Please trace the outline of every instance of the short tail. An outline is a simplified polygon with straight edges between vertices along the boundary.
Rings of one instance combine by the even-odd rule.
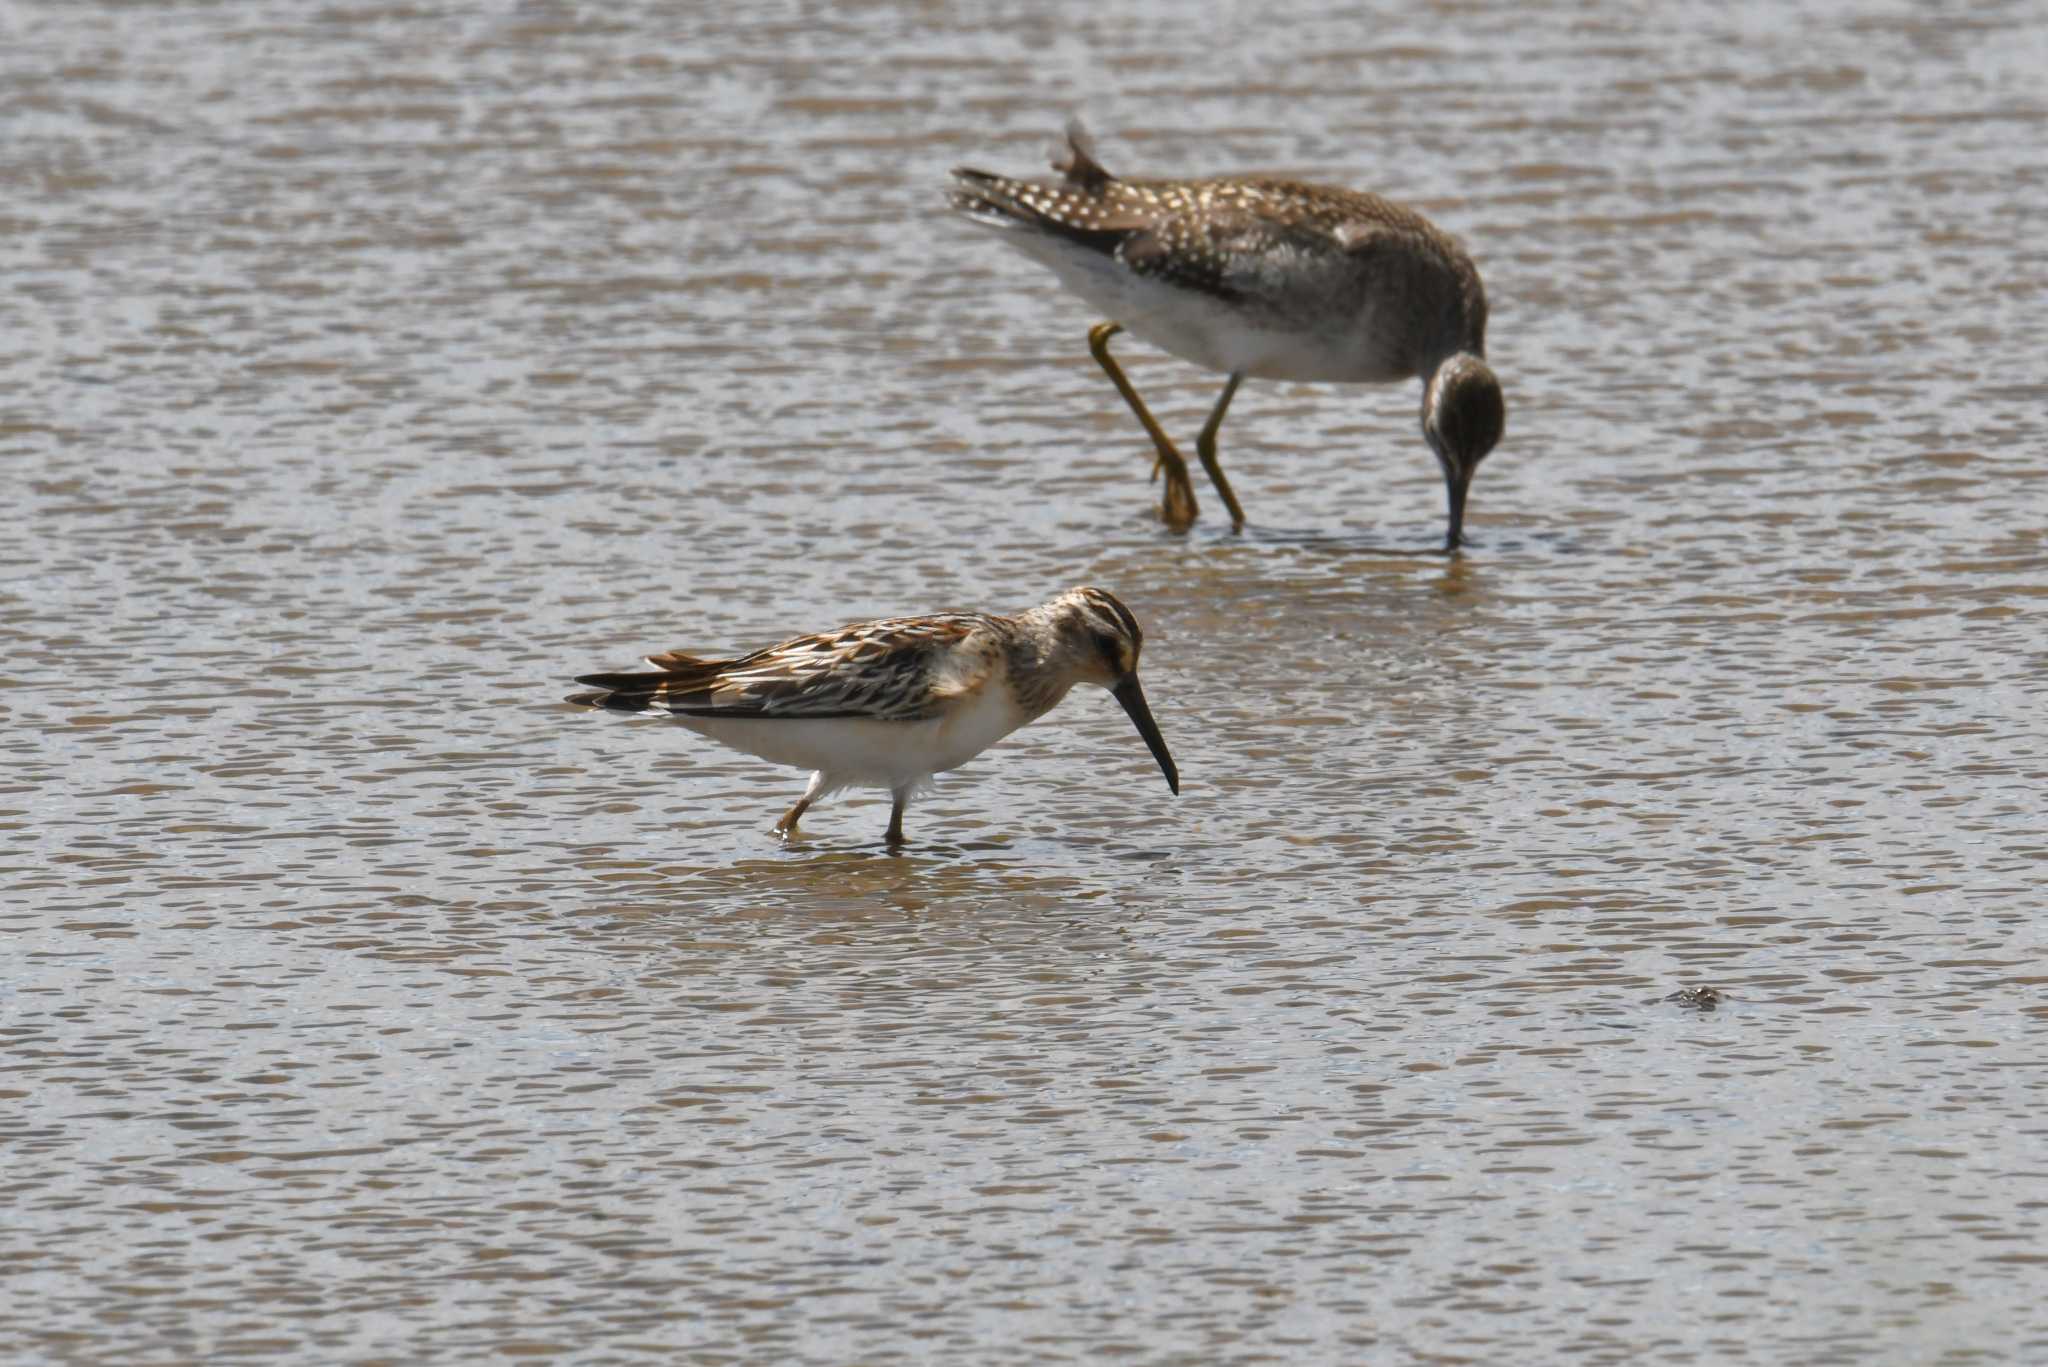
[[[1077,116],[1069,120],[1066,129],[1068,160],[1052,162],[1052,169],[1062,173],[1068,188],[1092,194],[1100,192],[1116,178],[1094,158],[1094,141]]]
[[[644,712],[663,705],[670,699],[703,687],[725,662],[706,660],[676,652],[648,656],[646,663],[656,667],[652,670],[589,674],[575,680],[598,691],[571,695],[564,700],[574,705],[631,713]]]
[[[953,183],[948,193],[948,206],[972,220],[994,227],[1059,228],[1067,225],[1028,203],[1034,192],[1043,195],[1044,186],[963,166],[952,171]],[[1063,174],[1063,189],[1089,195],[1099,194],[1116,178],[1094,159],[1092,140],[1077,118],[1067,124],[1067,159],[1053,162],[1051,168]]]

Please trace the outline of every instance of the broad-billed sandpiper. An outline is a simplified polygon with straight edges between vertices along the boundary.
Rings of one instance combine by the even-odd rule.
[[[1143,634],[1131,612],[1107,590],[1081,586],[1012,616],[952,613],[874,620],[788,640],[737,658],[716,660],[669,652],[646,657],[648,671],[585,675],[577,681],[599,691],[570,696],[569,703],[618,711],[667,713],[691,730],[764,760],[814,770],[805,793],[775,826],[786,837],[814,801],[847,786],[883,787],[894,795],[886,840],[899,845],[906,802],[937,774],[956,768],[1051,709],[1079,682],[1106,688],[1123,706],[1177,795],[1179,773],[1146,703],[1137,674]]]

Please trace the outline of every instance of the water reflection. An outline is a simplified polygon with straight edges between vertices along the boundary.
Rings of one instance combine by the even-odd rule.
[[[0,345],[0,638],[0,878],[12,1233],[27,1280],[0,1338],[9,1359],[575,1355],[807,1360],[1580,1358],[1685,1362],[1776,1343],[1816,1361],[2028,1360],[2046,1342],[2031,1212],[2011,1197],[2039,1122],[2040,645],[2025,628],[2043,565],[2040,385],[1984,361],[2044,352],[2025,193],[2040,137],[2038,26],[2012,5],[1954,16],[1823,14],[1750,3],[1707,19],[1530,7],[1466,14],[1293,11],[1286,26],[1151,7],[1044,15],[607,11],[602,22],[248,8],[52,7],[10,33]],[[1412,392],[1269,385],[1228,463],[1254,524],[1161,530],[1145,450],[1088,359],[1075,303],[949,230],[936,189],[956,161],[1034,161],[1073,107],[1148,165],[1297,171],[1386,190],[1463,233],[1485,271],[1514,425],[1475,483],[1468,554],[1440,555],[1441,486],[1416,438]],[[768,831],[791,775],[656,728],[606,728],[555,703],[573,669],[653,643],[715,651],[869,614],[1027,604],[1084,581],[1111,586],[1147,624],[1146,689],[1187,781],[1170,801],[1113,704],[1069,705],[948,780],[895,857],[873,797],[836,800],[788,847]],[[1173,431],[1199,426],[1214,385],[1136,347],[1131,374]]]

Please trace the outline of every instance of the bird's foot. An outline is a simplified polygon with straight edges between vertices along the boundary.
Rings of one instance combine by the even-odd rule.
[[[809,799],[800,801],[781,817],[774,826],[774,831],[784,844],[788,844],[792,838],[798,835],[797,824],[809,805]]]
[[[1199,516],[1199,506],[1185,464],[1166,468],[1166,481],[1160,512],[1161,518],[1170,530],[1181,534],[1187,532]]]

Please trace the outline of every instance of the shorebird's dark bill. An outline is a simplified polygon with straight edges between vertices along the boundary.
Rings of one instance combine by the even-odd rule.
[[[1111,690],[1112,694],[1128,714],[1162,770],[1174,795],[1179,793],[1179,779],[1177,767],[1151,714],[1136,674],[1127,675]]]
[[[1473,472],[1473,468],[1469,467],[1455,475],[1447,467],[1445,473],[1448,507],[1448,525],[1445,548],[1447,552],[1456,551],[1462,545],[1463,537],[1462,531],[1467,495]]]

